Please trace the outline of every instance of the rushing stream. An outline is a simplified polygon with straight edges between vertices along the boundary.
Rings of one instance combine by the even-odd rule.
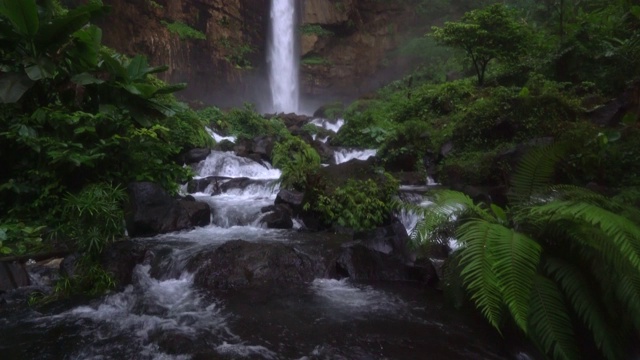
[[[443,304],[441,293],[414,284],[394,283],[368,283],[318,278],[304,287],[266,291],[249,290],[202,291],[193,284],[193,275],[186,270],[187,262],[201,252],[234,239],[261,242],[274,241],[292,243],[344,241],[344,235],[266,229],[260,226],[261,207],[273,204],[278,188],[276,182],[280,172],[229,153],[215,152],[195,167],[199,177],[218,176],[251,178],[248,186],[211,197],[211,189],[194,194],[197,200],[209,202],[214,216],[212,225],[190,231],[172,233],[133,241],[147,244],[156,257],[136,266],[132,284],[124,290],[95,300],[61,304],[40,311],[26,310],[0,318],[0,352],[2,359],[448,359],[523,359],[509,348],[475,315],[461,313]]]

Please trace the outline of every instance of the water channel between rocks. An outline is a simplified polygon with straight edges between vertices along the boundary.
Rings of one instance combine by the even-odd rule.
[[[287,288],[205,291],[194,285],[194,276],[187,269],[189,262],[204,252],[232,240],[241,239],[252,242],[281,242],[298,246],[303,252],[305,244],[326,244],[346,242],[345,235],[265,229],[260,224],[261,208],[273,204],[277,191],[278,171],[228,153],[214,152],[196,167],[199,178],[222,176],[230,178],[250,178],[245,186],[211,197],[212,188],[193,194],[197,201],[207,201],[213,210],[212,225],[189,231],[166,234],[134,241],[143,244],[153,256],[134,268],[133,284],[122,291],[95,300],[60,304],[39,311],[25,310],[0,318],[0,359],[9,359],[447,359],[526,359],[526,356],[506,347],[499,336],[476,315],[460,312],[446,305],[440,292],[410,283],[357,282],[346,279],[339,280],[318,278],[303,286]],[[344,152],[344,158],[372,155],[365,151]],[[416,220],[406,215],[408,224]]]

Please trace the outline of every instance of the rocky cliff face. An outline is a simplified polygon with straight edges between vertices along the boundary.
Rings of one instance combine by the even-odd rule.
[[[401,1],[353,0],[305,0],[302,11],[301,64],[302,93],[308,96],[331,97],[353,97],[378,87],[389,78],[406,70],[403,61],[392,53],[415,27],[415,14],[412,7]]]
[[[189,88],[180,94],[184,98],[222,106],[237,105],[245,101],[260,103],[270,99],[266,73],[266,60],[270,15],[270,0],[103,0],[113,11],[102,20],[104,43],[126,54],[142,53],[147,55],[153,65],[167,64],[171,69],[162,76],[170,82],[188,82]],[[301,75],[303,101],[320,103],[333,98],[348,98],[357,96],[379,86],[391,69],[403,68],[390,54],[405,37],[414,22],[414,14],[407,2],[370,0],[302,0],[299,4],[300,23]]]

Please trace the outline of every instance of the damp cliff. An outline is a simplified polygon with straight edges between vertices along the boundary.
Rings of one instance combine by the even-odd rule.
[[[244,101],[261,102],[270,99],[269,89],[266,84],[267,74],[266,56],[270,18],[269,14],[270,0],[103,0],[113,9],[99,22],[104,30],[104,43],[126,54],[141,53],[147,55],[152,64],[169,66],[170,70],[163,75],[165,80],[189,83],[189,88],[180,94],[185,99],[224,106],[237,105]],[[424,19],[418,19],[410,1],[348,0],[303,0],[298,3],[301,64],[301,97],[318,103],[333,98],[353,98],[378,87],[393,75],[401,72],[406,64],[393,53],[409,34],[418,34],[416,26],[420,25],[420,31],[426,29]]]

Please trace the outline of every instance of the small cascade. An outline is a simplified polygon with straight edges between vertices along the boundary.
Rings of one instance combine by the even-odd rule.
[[[273,111],[277,113],[282,112],[288,113],[297,112],[299,107],[299,78],[298,69],[299,63],[298,59],[299,55],[296,46],[298,35],[295,11],[295,0],[272,0],[271,7],[271,36],[268,53],[268,60],[270,69],[269,78],[273,102]]]
[[[344,119],[338,119],[334,121],[326,119],[320,118],[315,118],[317,119],[313,119],[310,123],[321,128],[337,133],[344,124],[345,123]]]
[[[250,159],[238,156],[231,152],[212,151],[206,159],[195,166],[194,170],[197,174],[196,178],[202,178],[210,176],[219,176],[235,178],[244,177],[254,179],[278,179],[281,174],[280,170],[272,168],[269,164],[260,164]]]
[[[205,129],[210,136],[214,139],[216,143],[218,143],[225,140],[235,143],[236,141],[236,137],[232,136],[224,136],[220,135],[208,127],[205,127]]]
[[[376,155],[377,151],[373,149],[352,149],[340,148],[335,150],[334,155],[335,164],[339,164],[347,162],[353,159],[366,160]]]

